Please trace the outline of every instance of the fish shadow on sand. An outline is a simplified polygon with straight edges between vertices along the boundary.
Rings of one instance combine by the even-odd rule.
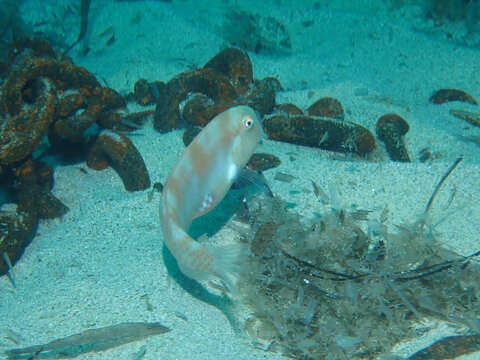
[[[239,329],[238,322],[235,318],[233,308],[234,302],[225,294],[219,295],[210,291],[199,282],[184,275],[179,268],[176,260],[165,245],[162,248],[162,256],[169,275],[187,292],[195,298],[215,307],[225,314],[233,329]],[[203,235],[212,236],[218,232],[232,217],[237,211],[244,196],[244,192],[239,190],[230,190],[222,201],[218,204],[216,208],[201,217],[194,220],[188,232],[190,236],[196,239]]]

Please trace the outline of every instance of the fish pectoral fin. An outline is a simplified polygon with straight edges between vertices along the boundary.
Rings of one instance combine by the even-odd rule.
[[[192,220],[206,214],[215,208],[223,199],[230,188],[232,184],[234,178],[226,180],[225,179],[221,179],[215,183],[212,187],[213,190],[205,194],[201,203],[199,207],[192,218]]]
[[[192,220],[206,214],[218,205],[219,201],[217,201],[217,197],[215,193],[208,193],[206,194],[205,194],[204,198],[200,206],[197,210],[192,218]]]

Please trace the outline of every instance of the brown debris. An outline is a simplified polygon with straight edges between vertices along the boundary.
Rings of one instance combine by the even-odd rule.
[[[134,87],[133,97],[137,103],[143,106],[146,106],[154,103],[154,97],[151,92],[150,87],[150,85],[146,79],[140,79],[135,82]]]
[[[261,116],[269,113],[273,111],[275,104],[275,94],[277,86],[277,83],[270,78],[266,78],[261,80],[255,80],[252,88],[250,92],[243,98],[238,98],[234,105],[247,105],[259,112]]]
[[[259,112],[261,116],[272,111],[275,105],[275,95],[274,84],[269,80],[255,80],[249,92],[244,96],[240,96],[230,102],[224,102],[222,101],[216,102],[208,96],[201,94],[195,94],[186,103],[183,109],[183,118],[192,125],[197,126],[204,126],[215,116],[231,107],[239,105],[246,105],[251,107]]]
[[[364,156],[373,150],[375,146],[375,139],[372,133],[367,129],[359,125],[345,121],[338,121],[328,118],[300,115],[275,115],[264,120],[264,130],[271,139],[275,140],[284,141],[296,144],[318,147],[327,150],[341,152],[352,152]]]
[[[19,260],[25,249],[31,242],[35,234],[38,222],[37,213],[22,211],[18,207],[15,212],[0,212],[0,221],[3,225],[0,229],[0,254],[6,253],[8,257],[13,265]],[[8,264],[2,259],[0,259],[0,275],[6,274],[9,270]]]
[[[53,167],[50,165],[46,163],[36,161],[35,165],[35,169],[37,178],[37,182],[39,186],[41,186],[42,190],[45,191],[49,191],[53,189],[54,183],[54,176]]]
[[[124,108],[126,107],[126,103],[123,97],[115,90],[111,88],[107,87],[102,87],[101,90],[100,95],[101,105],[109,110]]]
[[[87,161],[87,166],[100,171],[110,165],[119,175],[127,191],[135,191],[147,189],[150,185],[150,179],[143,159],[138,151],[133,144],[130,139],[123,135],[110,130],[104,130],[98,137],[89,154]]]
[[[199,69],[197,70],[183,72],[171,80],[166,85],[166,98],[158,102],[154,118],[154,128],[160,132],[167,132],[178,127],[180,123],[179,104],[186,98],[189,93],[201,93],[206,95],[211,98],[215,102],[233,102],[236,96],[236,92],[234,88],[225,76],[210,69]]]
[[[57,100],[56,115],[60,117],[67,117],[72,115],[80,108],[84,108],[86,105],[86,100],[82,93],[78,90],[71,90],[67,95],[62,92],[57,92]]]
[[[6,253],[12,264],[16,263],[32,240],[35,234],[39,218],[44,218],[61,217],[69,209],[52,195],[50,191],[53,185],[53,174],[51,166],[31,160],[27,160],[15,170],[14,175],[18,185],[16,187],[16,196],[18,200],[16,210],[11,212],[4,211],[0,213],[0,223],[3,224],[0,228],[0,254]],[[8,269],[7,265],[4,261],[0,260],[0,275],[7,274]]]
[[[49,166],[33,160],[32,155],[39,147],[44,137],[48,136],[50,149],[66,154],[73,149],[76,155],[92,146],[91,135],[86,136],[86,130],[97,124],[101,127],[116,127],[127,118],[117,111],[125,108],[125,100],[114,90],[100,85],[93,75],[84,68],[74,65],[68,57],[59,58],[45,41],[28,39],[15,44],[14,51],[10,54],[6,78],[1,88],[0,103],[0,166],[5,186],[15,185],[16,210],[4,211],[0,213],[1,222],[0,231],[0,252],[5,260],[0,262],[0,273],[5,274],[8,270],[5,258],[14,264],[35,235],[38,219],[60,217],[68,211],[67,207],[50,192],[53,186],[53,169]],[[99,156],[101,150],[107,165],[111,163],[120,174],[129,190],[142,189],[149,186],[149,180],[143,160],[129,139],[120,142],[128,144],[124,152],[116,151],[115,144],[104,144],[103,149],[98,143],[95,154]]]
[[[262,80],[269,88],[270,88],[276,92],[283,91],[285,91],[284,90],[280,82],[277,78],[271,77],[267,77]]]
[[[3,123],[0,135],[0,164],[13,165],[28,158],[36,149],[46,134],[50,142],[62,151],[62,145],[74,144],[77,149],[82,149],[85,145],[89,146],[89,140],[83,134],[95,123],[104,128],[119,127],[124,118],[128,123],[128,118],[118,111],[126,107],[125,101],[119,93],[107,87],[102,87],[92,74],[82,67],[76,66],[67,58],[59,59],[46,42],[37,40],[24,40],[15,47],[15,52],[10,55],[10,71],[2,89],[0,100],[0,123]]]
[[[151,87],[154,84],[150,84],[147,80],[143,79],[141,79],[136,81],[134,86],[133,89],[133,97],[137,103],[138,103],[143,106],[152,105],[155,101],[155,96],[152,94]]]
[[[185,146],[188,147],[189,145],[193,140],[201,131],[202,129],[198,127],[190,127],[185,130],[185,131],[182,138]]]
[[[304,111],[294,104],[290,103],[284,103],[282,104],[277,104],[276,107],[279,110],[288,114],[293,115],[304,115]]]
[[[95,115],[100,115],[103,106],[109,109],[125,107],[125,103],[122,97],[114,90],[101,86],[94,76],[88,72],[85,68],[77,66],[66,60],[59,60],[54,56],[36,56],[34,50],[27,48],[17,54],[13,60],[10,73],[5,83],[2,94],[3,99],[2,104],[3,109],[11,114],[16,114],[24,102],[23,95],[24,90],[29,83],[38,78],[44,77],[52,81],[56,89],[60,96],[60,105],[58,115],[65,116],[83,108]],[[62,104],[63,97],[61,92],[77,93],[74,97],[73,101],[69,100],[70,105]],[[66,105],[66,114],[63,113]]]
[[[167,82],[162,90],[158,92],[157,105],[154,117],[154,128],[161,132],[167,132],[180,126],[180,116],[179,105],[190,96],[183,108],[182,117],[192,125],[203,126],[218,114],[233,106],[242,105],[249,105],[263,115],[272,111],[275,104],[275,92],[280,90],[281,86],[278,80],[273,78],[266,78],[262,80],[253,80],[252,65],[247,53],[236,48],[226,48],[211,59],[203,68],[183,72]],[[152,85],[141,79],[135,86],[135,98],[142,104],[150,103]]]
[[[8,77],[2,88],[2,95],[1,110],[8,113],[12,116],[18,114],[24,104],[24,99],[23,94],[24,90],[34,80],[42,77],[47,78],[55,85],[56,90],[65,90],[71,88],[84,88],[86,94],[90,95],[94,89],[101,86],[96,79],[84,68],[76,66],[68,62],[63,62],[59,61],[55,58],[45,57],[35,57],[34,52],[30,49],[25,49],[22,53],[18,54],[15,58]],[[95,100],[91,96],[89,100]],[[91,111],[96,110],[93,107]]]
[[[21,211],[17,208],[16,212],[0,212],[0,221],[2,225],[0,228],[0,254],[6,253],[8,257],[13,265],[19,260],[25,249],[31,242],[35,234],[38,222],[38,218],[35,213]],[[5,275],[9,270],[8,264],[4,260],[3,258],[0,258],[0,275]]]
[[[429,102],[433,104],[442,104],[447,102],[456,101],[467,102],[478,106],[478,102],[470,95],[466,92],[462,90],[456,89],[441,89],[434,92],[429,99]]]
[[[252,170],[257,171],[265,171],[272,168],[278,167],[281,163],[280,159],[274,155],[265,153],[254,153],[248,162],[247,167]]]
[[[154,111],[153,109],[151,110],[147,110],[130,113],[121,115],[117,113],[116,114],[120,116],[120,120],[118,122],[116,119],[110,123],[107,123],[103,121],[101,123],[107,128],[112,129],[117,131],[126,132],[138,129],[142,127],[146,121],[149,116],[153,115]]]
[[[432,154],[429,148],[427,147],[428,148],[424,148],[419,151],[419,158],[420,162],[426,163],[425,162],[432,158]]]
[[[55,122],[54,127],[55,135],[68,140],[76,143],[81,142],[84,133],[91,125],[95,123],[95,117],[90,113],[84,111],[78,115],[74,115],[60,119]]]
[[[379,119],[376,126],[376,131],[378,138],[384,142],[387,151],[391,159],[391,160],[401,162],[410,162],[410,158],[403,139],[404,135],[409,131],[409,124],[400,116],[393,113],[382,115]]]
[[[41,78],[34,82],[29,83],[35,88],[33,91],[35,100],[33,104],[22,103],[21,107],[14,113],[0,111],[0,122],[2,130],[0,133],[0,163],[6,165],[10,165],[26,158],[31,155],[41,142],[54,119],[56,98],[55,97],[55,89],[51,82],[45,78]],[[4,84],[0,105],[3,109],[8,109],[8,103],[3,95],[6,89],[6,85]]]
[[[48,135],[53,142],[58,143],[54,138],[58,137],[76,143],[82,141],[84,131],[97,121],[102,126],[101,122],[111,118],[111,112],[126,106],[125,101],[116,91],[102,86],[86,69],[73,64],[67,59],[59,60],[48,45],[41,41],[24,41],[11,56],[10,72],[2,88],[2,95],[0,101],[0,111],[6,123],[10,123],[1,135],[4,149],[0,149],[0,157],[7,159],[15,152],[15,158],[8,160],[3,160],[3,164],[24,159],[33,152],[49,128],[54,129]],[[19,143],[22,148],[20,152],[12,146]],[[28,131],[25,131],[25,126],[29,126]],[[49,126],[54,123],[53,127]]]
[[[222,50],[205,64],[204,68],[208,68],[216,71],[228,77],[230,81],[239,95],[247,92],[253,80],[253,72],[251,60],[246,52],[234,47],[230,47]]]
[[[188,100],[183,108],[182,114],[184,119],[190,124],[196,126],[204,126],[217,114],[221,112],[213,102],[211,98],[203,94],[195,94]]]
[[[33,38],[23,38],[15,41],[15,43],[8,57],[8,62],[12,63],[16,56],[21,53],[26,49],[33,51],[33,55],[37,57],[44,56],[52,58],[57,58],[56,54],[48,42],[44,40],[36,38],[32,39]]]
[[[145,106],[153,104],[160,98],[163,98],[161,94],[165,93],[165,83],[158,81],[150,83],[144,79],[140,79],[135,83],[133,97],[140,105]]]
[[[308,114],[311,116],[319,116],[333,118],[339,120],[343,120],[345,116],[343,107],[339,100],[329,97],[321,98],[312,104],[307,110]]]
[[[37,202],[38,212],[38,217],[41,219],[47,219],[60,218],[69,211],[68,207],[65,205],[56,197],[49,191],[47,192],[42,192],[38,198]]]

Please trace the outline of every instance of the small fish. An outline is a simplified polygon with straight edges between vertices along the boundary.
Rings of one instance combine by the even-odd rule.
[[[146,338],[155,335],[165,333],[170,331],[170,329],[158,323],[122,323],[115,325],[94,329],[90,329],[80,333],[52,341],[46,344],[32,346],[30,347],[7,350],[5,354],[9,360],[19,359],[62,358],[71,358],[84,353],[102,351],[128,343]]]
[[[277,172],[275,175],[274,179],[278,181],[285,182],[289,183],[293,181],[295,178],[294,176],[286,173],[281,172]]]
[[[450,109],[450,114],[456,117],[464,120],[476,126],[480,126],[480,113],[456,109]]]
[[[318,146],[322,145],[325,141],[326,142],[329,136],[328,131],[326,131],[322,136],[318,143]]]
[[[251,186],[253,185],[257,191],[261,191],[270,197],[274,197],[273,193],[269,186],[265,177],[261,171],[257,171],[251,170],[247,167],[244,167],[241,171],[232,185],[231,189],[239,189],[245,187]]]
[[[13,267],[8,254],[7,252],[3,252],[2,255],[2,257],[6,265],[7,275],[13,287],[16,288],[16,283],[11,271]]]
[[[465,142],[470,142],[480,147],[480,136],[465,136],[458,134],[454,136],[458,137],[457,138]]]
[[[231,292],[235,292],[237,276],[244,253],[244,247],[240,245],[217,247],[195,241],[186,232],[192,220],[209,212],[218,205],[250,158],[261,137],[261,122],[254,110],[246,106],[238,106],[229,109],[215,117],[195,138],[186,149],[172,169],[164,188],[160,209],[160,216],[165,244],[176,259],[181,270],[187,276],[196,280],[220,279]]]
[[[317,199],[318,199],[324,204],[328,203],[329,200],[327,195],[312,179],[311,181],[314,193]]]

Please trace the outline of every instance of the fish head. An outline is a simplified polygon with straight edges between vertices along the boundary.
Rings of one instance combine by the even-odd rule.
[[[231,123],[230,125],[235,134],[235,140],[233,144],[233,150],[232,159],[239,168],[243,168],[246,164],[253,153],[260,140],[262,132],[262,126],[260,117],[255,110],[247,106],[237,106],[226,111],[233,113],[228,118]]]

